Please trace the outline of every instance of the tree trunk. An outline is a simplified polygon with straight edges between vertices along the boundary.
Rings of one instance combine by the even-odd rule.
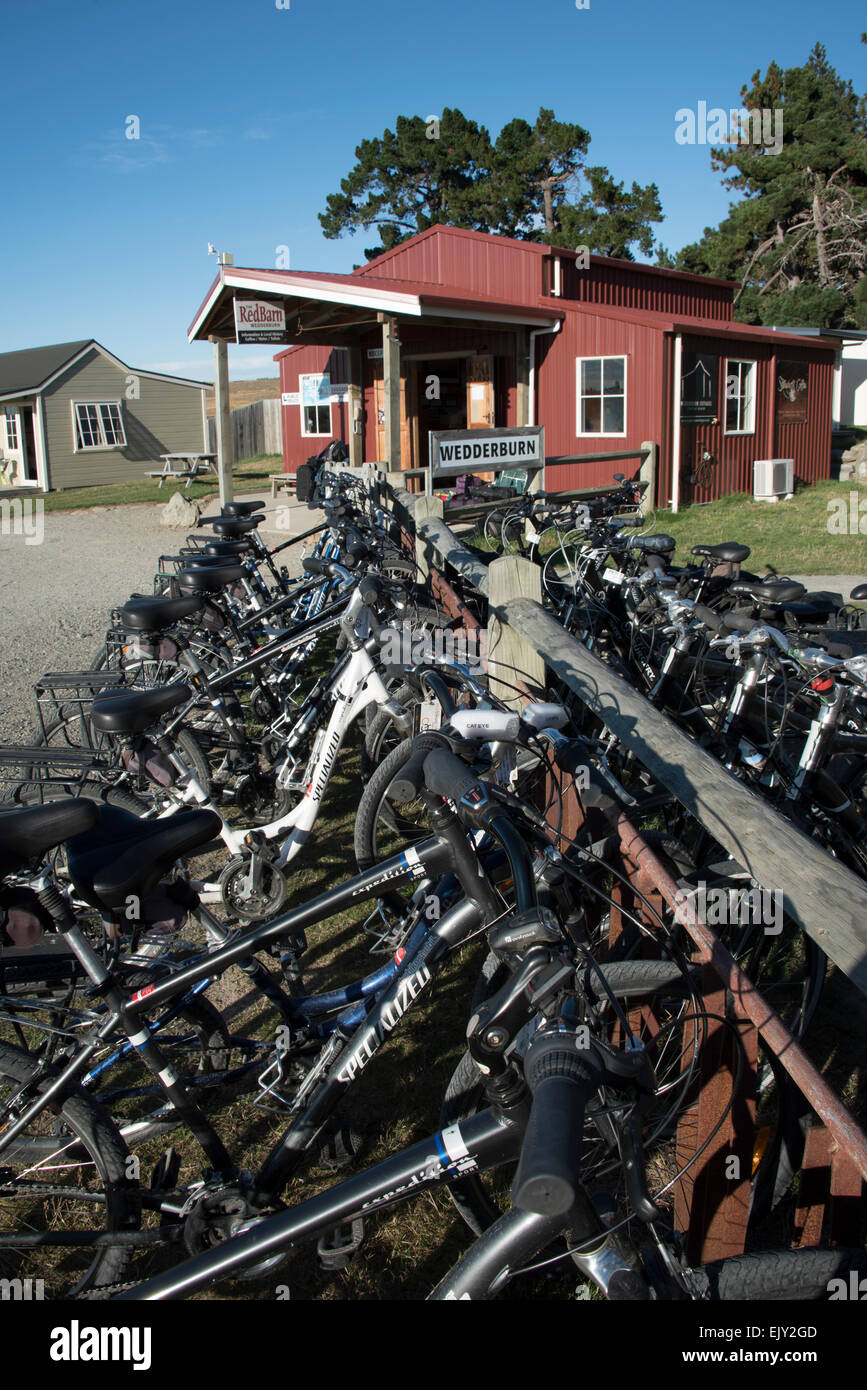
[[[825,288],[832,283],[832,278],[828,258],[824,224],[824,210],[822,202],[820,187],[815,186],[812,201],[812,210],[820,284]]]
[[[553,200],[553,191],[550,183],[545,182],[543,186],[543,194],[545,225],[546,234],[550,236],[554,231]]]

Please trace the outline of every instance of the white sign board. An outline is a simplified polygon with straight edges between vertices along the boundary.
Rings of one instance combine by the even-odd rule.
[[[331,385],[331,397],[332,401],[347,402],[349,398],[349,383],[336,383]]]
[[[501,430],[432,432],[433,453],[431,459],[434,469],[465,464],[466,470],[516,467],[543,463],[538,429],[505,428]]]
[[[275,304],[260,300],[240,300],[236,298],[234,304],[236,339],[237,343],[281,343],[285,340],[286,328],[285,307],[279,304]]]
[[[281,396],[281,402],[283,406],[295,406],[300,405],[301,399],[300,392],[284,392]]]
[[[427,491],[431,492],[434,478],[443,475],[454,477],[461,474],[507,472],[529,468],[534,474],[541,470],[543,485],[544,478],[545,451],[543,426],[518,426],[429,432]]]

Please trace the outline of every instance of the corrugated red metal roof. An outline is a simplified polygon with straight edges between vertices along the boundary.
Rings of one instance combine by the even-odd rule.
[[[424,307],[446,309],[451,307],[463,310],[470,308],[509,318],[531,314],[552,322],[563,315],[563,304],[558,300],[544,304],[541,298],[535,303],[507,301],[458,286],[448,286],[447,292],[431,286],[430,282],[367,277],[362,281],[352,274],[275,270],[232,266],[226,268],[214,283],[189,327],[188,336],[198,330],[209,306],[214,307],[219,299],[218,289],[244,288],[238,281],[250,282],[274,293],[305,299],[316,298],[304,291],[319,286],[347,293],[346,303],[363,300],[366,295],[381,293],[395,300],[404,299],[406,313],[417,307],[420,315]],[[395,302],[396,311],[402,306]]]
[[[573,247],[567,248],[526,240],[511,238],[443,224],[438,224],[419,233],[378,256],[366,266],[360,266],[351,273],[355,276],[375,275],[376,267],[384,262],[389,262],[425,240],[437,236],[460,237],[496,246],[517,248],[535,255],[557,254],[567,257],[574,257],[577,250]],[[591,254],[588,259],[592,265],[606,266],[684,281],[736,288],[738,282],[655,266],[624,259]]]

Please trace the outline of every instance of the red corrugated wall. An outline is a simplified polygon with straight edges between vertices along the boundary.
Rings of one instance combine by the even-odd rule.
[[[463,288],[510,303],[538,304],[543,295],[543,259],[552,253],[549,248],[455,228],[437,227],[359,269],[357,273]],[[545,300],[548,305],[570,300],[603,304],[659,314],[668,318],[699,317],[730,321],[732,290],[726,285],[625,265],[619,261],[596,262],[581,270],[572,256],[561,256],[562,299]]]
[[[331,402],[332,434],[327,438],[302,435],[302,413],[300,405],[282,406],[283,454],[283,469],[294,474],[298,466],[320,451],[331,438],[341,438],[347,442],[349,427],[348,404],[344,402]],[[280,359],[281,393],[299,392],[299,374],[329,372],[333,384],[346,382],[348,378],[348,352],[344,349],[311,345],[291,352]]]
[[[779,347],[777,354],[778,360],[802,361],[809,364],[808,383],[807,420],[802,424],[777,423],[774,457],[793,457],[795,476],[810,481],[830,477],[830,456],[834,362],[832,353]]]
[[[713,353],[719,356],[719,413],[717,425],[681,426],[681,502],[705,501],[734,492],[752,494],[755,459],[793,457],[795,478],[812,481],[829,476],[833,353],[826,350],[796,347],[748,338],[743,340],[683,335],[683,351]],[[725,383],[727,358],[757,361],[757,384],[753,434],[725,434]],[[774,356],[778,359],[802,361],[806,369],[808,386],[807,421],[802,424],[777,424],[775,419]],[[687,483],[686,476],[692,471],[691,460],[695,461],[705,450],[713,456],[710,476],[703,485]]]
[[[545,425],[545,446],[548,456],[620,450],[637,450],[644,440],[659,440],[661,427],[661,358],[662,334],[656,328],[581,312],[567,312],[563,326],[553,339],[546,335],[536,339],[537,399],[537,420]],[[626,436],[578,437],[576,357],[622,355],[627,358],[626,377]],[[557,465],[546,468],[546,486],[554,490],[587,487],[610,482],[617,471],[633,477],[640,465],[639,459]]]
[[[631,269],[615,264],[594,263],[582,270],[575,261],[564,260],[562,264],[563,297],[581,302],[603,304],[628,310],[655,313],[669,319],[683,317],[701,317],[725,321],[731,320],[731,289],[726,286],[669,276],[644,273],[638,267]]]

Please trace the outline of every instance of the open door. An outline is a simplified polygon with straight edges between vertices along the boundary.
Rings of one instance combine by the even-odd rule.
[[[494,402],[493,357],[489,354],[468,359],[467,365],[467,428],[486,428],[494,425]]]
[[[481,355],[469,359],[467,363],[467,429],[492,427],[495,422],[494,402],[493,355]],[[496,475],[491,472],[474,474],[485,482],[492,482]]]

